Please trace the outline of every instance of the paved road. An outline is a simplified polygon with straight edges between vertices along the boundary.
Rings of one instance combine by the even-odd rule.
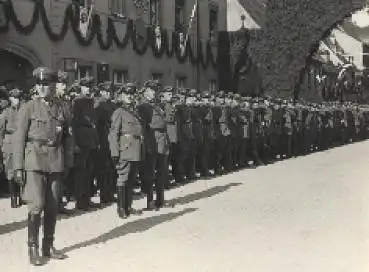
[[[79,213],[69,218],[63,218],[58,222],[56,246],[63,249],[70,257],[64,261],[53,261],[43,268],[31,268],[27,262],[25,208],[11,210],[7,199],[0,200],[0,267],[3,272],[22,271],[85,271],[180,272],[240,272],[244,271],[259,272],[321,272],[369,272],[369,209],[369,142],[363,142],[262,167],[246,170],[207,181],[199,181],[167,192],[167,199],[175,203],[176,207],[156,212],[146,212],[142,216],[121,220],[116,215],[115,205],[83,214]],[[134,202],[135,207],[143,207],[146,202],[142,199]]]

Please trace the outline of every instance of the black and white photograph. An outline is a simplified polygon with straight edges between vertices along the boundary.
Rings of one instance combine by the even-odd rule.
[[[369,272],[369,0],[0,0],[0,271],[5,272],[122,272]]]

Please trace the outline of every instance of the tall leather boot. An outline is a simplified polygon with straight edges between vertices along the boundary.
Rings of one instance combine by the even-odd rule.
[[[44,257],[47,258],[62,260],[67,258],[67,255],[66,255],[60,251],[56,250],[54,246],[53,247],[56,222],[56,212],[55,214],[47,212],[44,215],[44,226],[43,224],[44,231],[44,235],[42,243],[42,252]]]
[[[153,199],[153,184],[150,185],[152,186],[147,186],[146,190],[147,196],[147,201],[146,210],[150,211],[156,209],[156,207],[155,203]]]
[[[125,211],[127,215],[128,216],[132,214],[133,215],[138,215],[142,214],[142,211],[132,208],[133,198],[133,191],[132,187],[128,185],[128,183],[133,184],[135,184],[131,181],[128,181],[125,186],[124,188],[125,196]]]
[[[118,195],[117,204],[117,212],[119,217],[123,219],[127,218],[126,207],[126,197],[125,190],[124,186],[117,186],[117,197]]]
[[[45,264],[46,264],[46,259],[39,255],[39,231],[40,223],[41,217],[40,219],[40,214],[29,214],[28,217],[28,240],[29,254],[29,258],[31,265],[37,266],[41,266]]]
[[[9,192],[11,203],[11,208],[17,208],[17,199],[15,189],[15,185],[13,181],[11,180],[8,181],[9,187]]]

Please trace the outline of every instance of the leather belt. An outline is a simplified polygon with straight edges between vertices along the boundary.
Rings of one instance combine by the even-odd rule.
[[[28,143],[38,143],[45,146],[51,146],[49,147],[56,146],[56,143],[50,139],[44,140],[46,139],[38,139],[30,138],[30,136],[27,140]]]
[[[142,136],[127,134],[123,134],[123,136],[130,137],[132,137],[138,140],[142,140],[141,141],[145,138]]]

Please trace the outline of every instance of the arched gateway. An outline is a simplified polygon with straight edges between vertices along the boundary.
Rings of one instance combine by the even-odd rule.
[[[29,88],[31,84],[32,72],[34,68],[42,64],[42,63],[38,56],[30,49],[24,46],[14,43],[10,41],[6,41],[4,45],[0,46],[0,84],[7,84],[24,89]]]
[[[342,22],[343,19],[348,17],[357,10],[362,8],[367,4],[367,0],[281,0],[277,1],[271,0],[254,0],[252,5],[261,7],[255,10],[264,10],[262,32],[258,39],[252,42],[248,48],[249,54],[254,62],[257,64],[263,80],[263,88],[266,93],[272,95],[293,97],[294,87],[299,81],[301,73],[306,67],[319,46],[319,42],[329,35],[332,29]],[[245,4],[252,1],[238,1],[246,9],[249,7],[250,14],[257,22],[260,17],[256,11]]]

